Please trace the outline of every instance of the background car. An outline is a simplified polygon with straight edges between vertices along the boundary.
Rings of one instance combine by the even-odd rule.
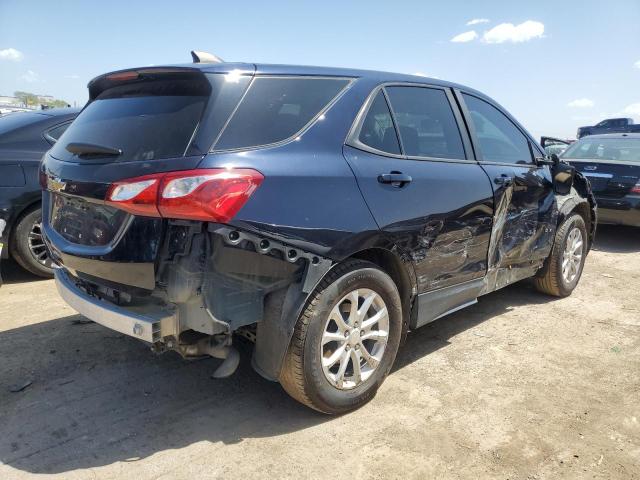
[[[640,227],[640,134],[625,133],[621,134],[595,135],[586,137],[573,144],[562,154],[561,158],[572,165],[590,180],[597,201],[599,223],[626,225]]]
[[[577,131],[577,139],[581,138],[585,136],[592,135],[614,133],[640,133],[640,125],[635,124],[633,118],[609,118],[611,119],[606,119],[593,126],[587,126],[579,127]]]
[[[41,192],[38,180],[38,166],[43,154],[51,147],[79,113],[79,109],[66,108],[41,111],[11,113],[0,118],[0,217],[6,221],[7,225],[0,238],[0,242],[6,246],[1,251],[2,258],[12,257],[25,269],[38,276],[48,277],[52,276],[51,263],[42,239],[41,230]]]
[[[559,155],[565,151],[574,141],[572,140],[564,140],[556,138],[543,136],[541,139],[541,144],[544,149],[546,154],[550,155],[554,154]]]

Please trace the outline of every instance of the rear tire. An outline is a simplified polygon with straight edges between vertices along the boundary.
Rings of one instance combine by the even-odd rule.
[[[329,414],[340,414],[356,409],[373,398],[392,367],[400,342],[402,327],[402,311],[400,295],[394,281],[373,263],[360,260],[350,260],[330,271],[313,293],[298,321],[285,359],[279,381],[286,391],[298,401],[318,411]],[[358,307],[351,309],[357,303],[350,300],[357,298]]]
[[[579,214],[573,213],[563,221],[557,230],[552,250],[543,268],[534,279],[534,285],[540,292],[559,297],[568,297],[576,287],[581,277],[587,252],[587,233],[584,220]]]
[[[50,279],[53,275],[50,258],[42,240],[41,231],[42,214],[40,206],[36,206],[30,208],[20,217],[12,234],[9,244],[9,252],[13,259],[22,267],[26,270],[37,276]]]

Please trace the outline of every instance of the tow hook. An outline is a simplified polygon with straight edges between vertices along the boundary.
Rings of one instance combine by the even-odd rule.
[[[231,376],[236,370],[239,365],[240,358],[239,351],[230,345],[214,345],[210,342],[209,342],[207,354],[215,358],[223,359],[222,364],[216,369],[212,375],[215,378],[225,378]]]
[[[240,354],[234,347],[230,345],[230,337],[225,334],[222,338],[214,336],[208,337],[191,344],[178,344],[174,339],[170,339],[165,343],[154,344],[151,349],[157,353],[161,353],[168,350],[173,350],[178,352],[185,358],[200,358],[204,356],[209,356],[223,360],[222,364],[213,372],[212,377],[217,378],[225,378],[230,376],[235,372],[239,365],[240,359]]]

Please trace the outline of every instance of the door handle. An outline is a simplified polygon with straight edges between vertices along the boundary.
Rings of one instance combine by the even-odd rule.
[[[496,185],[500,185],[505,187],[510,186],[513,184],[514,178],[506,174],[502,174],[494,178],[494,182]]]
[[[385,184],[391,184],[395,186],[401,187],[408,183],[412,182],[412,178],[410,175],[404,174],[400,172],[392,172],[388,173],[378,175],[378,182]]]

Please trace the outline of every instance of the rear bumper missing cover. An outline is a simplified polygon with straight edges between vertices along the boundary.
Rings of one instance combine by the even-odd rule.
[[[150,312],[145,310],[144,314],[137,313],[104,300],[99,299],[88,294],[76,285],[67,272],[61,268],[55,268],[54,273],[56,286],[60,295],[68,305],[89,319],[106,327],[119,332],[150,343],[156,343],[166,336],[175,334],[177,330],[177,316],[167,311]]]

